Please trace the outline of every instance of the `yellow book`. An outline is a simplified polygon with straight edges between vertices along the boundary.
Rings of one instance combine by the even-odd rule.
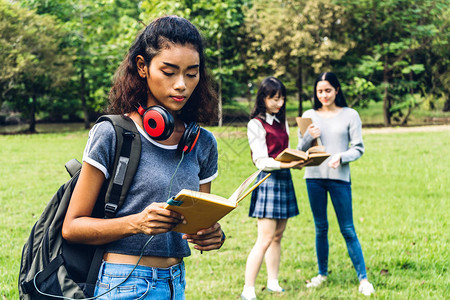
[[[178,212],[184,216],[187,223],[185,224],[179,224],[172,230],[179,232],[189,234],[195,234],[201,229],[209,228],[230,212],[237,207],[238,203],[248,195],[266,179],[271,175],[269,174],[256,183],[252,187],[248,188],[262,170],[258,170],[246,179],[228,199],[217,195],[190,190],[186,189],[182,189],[176,196],[168,200],[165,208]]]
[[[276,160],[282,162],[288,162],[302,160],[309,163],[305,167],[314,166],[318,166],[330,156],[330,153],[325,152],[324,146],[315,146],[310,148],[305,152],[300,150],[287,148],[282,151],[275,159]]]

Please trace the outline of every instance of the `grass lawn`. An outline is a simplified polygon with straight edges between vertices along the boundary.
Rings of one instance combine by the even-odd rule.
[[[363,134],[367,153],[352,165],[353,204],[355,225],[363,250],[370,280],[374,284],[376,292],[373,298],[386,299],[444,299],[450,294],[449,259],[449,202],[450,130],[431,132],[371,133]],[[0,299],[18,299],[17,279],[22,248],[34,223],[53,194],[68,177],[63,164],[73,157],[81,159],[88,131],[78,131],[71,133],[6,136],[0,136]],[[345,242],[340,234],[333,208],[329,208],[330,238],[329,280],[323,288],[307,291],[304,281],[316,275],[317,270],[315,254],[313,221],[308,202],[302,170],[293,170],[293,176],[301,215],[289,220],[283,241],[282,264],[278,280],[287,291],[279,296],[265,292],[266,270],[264,264],[257,279],[256,288],[258,299],[333,299],[366,298],[358,294],[356,275],[346,251]],[[201,254],[194,250],[193,255],[185,260],[187,269],[187,299],[237,299],[244,283],[245,260],[256,238],[256,221],[248,217],[249,197],[239,207],[220,222],[227,235],[227,241],[221,250]],[[250,160],[250,152],[243,127],[225,127],[211,129],[218,139],[220,176],[213,182],[213,193],[227,197],[255,169]],[[291,146],[296,145],[296,135],[293,128]]]

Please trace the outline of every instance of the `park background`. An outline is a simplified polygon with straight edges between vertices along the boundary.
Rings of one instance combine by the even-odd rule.
[[[294,118],[311,107],[312,87],[317,73],[331,70],[340,77],[348,103],[361,114],[366,154],[352,165],[355,225],[363,247],[369,276],[377,291],[374,297],[382,299],[444,299],[449,295],[448,213],[449,207],[449,108],[449,0],[421,1],[385,0],[300,1],[200,0],[169,1],[81,0],[32,0],[12,1],[0,0],[0,133],[0,174],[0,298],[17,300],[17,279],[22,247],[34,223],[55,191],[68,177],[62,165],[71,158],[81,159],[89,128],[105,107],[112,76],[138,31],[156,17],[167,14],[176,14],[187,18],[200,28],[205,38],[208,63],[221,104],[221,121],[210,128],[219,142],[219,177],[214,181],[212,192],[226,197],[254,170],[244,128],[259,83],[265,76],[276,75],[288,86],[287,114],[291,127],[291,147],[297,142]],[[280,280],[288,291],[282,295],[273,295],[264,291],[266,274],[263,266],[257,282],[257,293],[260,299],[338,299],[358,298],[356,277],[338,229],[333,210],[329,208],[330,226],[330,279],[324,288],[314,291],[305,290],[305,281],[315,275],[314,226],[307,199],[302,171],[294,170],[293,174],[301,215],[291,220],[285,233]],[[188,274],[187,299],[237,299],[243,285],[245,261],[256,237],[256,221],[247,217],[249,198],[237,210],[221,221],[229,239],[220,251],[200,254],[195,251],[186,261]]]

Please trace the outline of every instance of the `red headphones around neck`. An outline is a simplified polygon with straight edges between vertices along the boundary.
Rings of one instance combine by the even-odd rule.
[[[161,106],[157,105],[146,108],[140,105],[137,112],[143,117],[143,123],[144,129],[149,136],[155,140],[165,140],[169,138],[173,132],[175,127],[175,121],[173,116],[168,110]],[[186,127],[184,132],[178,144],[177,152],[181,154],[182,152],[186,154],[190,152],[194,147],[198,139],[200,132],[200,126],[195,122],[190,122]]]

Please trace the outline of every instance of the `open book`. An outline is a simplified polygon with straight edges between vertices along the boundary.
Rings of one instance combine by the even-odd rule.
[[[185,224],[179,224],[172,230],[175,231],[190,234],[195,234],[201,229],[205,229],[210,227],[230,212],[237,207],[238,203],[248,195],[266,179],[271,175],[269,174],[256,183],[252,187],[248,188],[262,170],[258,170],[246,179],[228,199],[217,195],[190,190],[183,189],[174,197],[168,200],[165,208],[178,212],[184,216],[187,223]]]
[[[300,150],[287,148],[282,151],[275,159],[275,160],[283,162],[289,162],[293,161],[304,160],[305,162],[309,162],[305,167],[314,166],[318,166],[330,156],[330,153],[325,152],[324,146],[315,146],[310,148],[305,152]]]

